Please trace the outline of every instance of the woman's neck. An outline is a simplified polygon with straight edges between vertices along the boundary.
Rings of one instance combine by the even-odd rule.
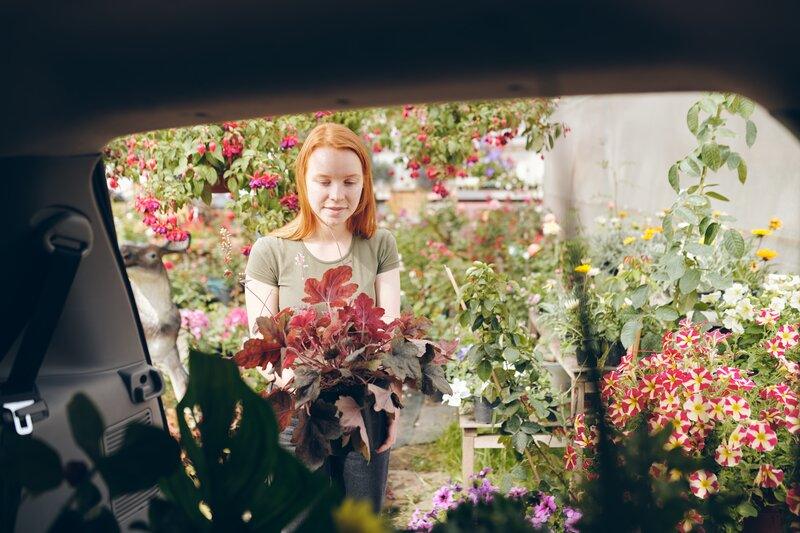
[[[347,242],[351,239],[353,235],[351,231],[347,228],[346,224],[343,224],[333,227],[318,223],[314,232],[307,240],[314,242],[325,243],[336,242],[340,243]]]

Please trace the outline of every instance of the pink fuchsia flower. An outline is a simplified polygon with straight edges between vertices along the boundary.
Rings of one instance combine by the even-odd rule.
[[[692,509],[687,511],[684,517],[678,525],[677,530],[682,533],[690,533],[697,530],[695,526],[702,524],[704,520],[702,516],[696,510]]]
[[[790,512],[800,517],[800,485],[796,484],[787,490],[786,497],[786,504]]]
[[[777,436],[774,430],[765,422],[756,422],[749,425],[745,439],[746,444],[757,451],[764,452],[768,452],[774,449],[777,442]]]
[[[763,326],[770,326],[776,324],[780,317],[780,313],[779,312],[769,308],[762,308],[758,313],[755,319],[756,323]]]
[[[691,420],[699,422],[705,422],[709,420],[709,407],[702,396],[697,394],[690,397],[684,402],[683,407],[687,414],[687,417]]]
[[[782,341],[780,337],[776,336],[772,338],[765,341],[764,347],[769,354],[776,358],[784,355],[785,351],[785,348]]]
[[[786,324],[780,327],[775,335],[781,340],[784,348],[789,349],[797,345],[800,340],[800,333],[795,325]]]
[[[782,470],[775,468],[770,464],[762,464],[759,469],[754,482],[759,486],[765,488],[775,488],[781,484],[785,475]]]
[[[283,207],[292,211],[295,211],[299,209],[299,200],[297,195],[293,193],[284,196],[280,199],[280,203]]]
[[[180,309],[181,321],[181,326],[189,330],[196,339],[200,339],[202,332],[209,327],[210,322],[207,316],[203,310],[199,310]]]
[[[252,189],[259,189],[263,188],[268,189],[273,189],[277,187],[280,177],[280,176],[267,173],[257,172],[250,178],[249,187]]]
[[[722,466],[731,467],[738,465],[742,458],[743,453],[740,447],[732,447],[727,444],[720,444],[715,451],[715,461]]]
[[[333,114],[333,111],[325,110],[321,111],[318,111],[314,113],[314,118],[318,120],[325,117]]]
[[[241,249],[241,251],[242,255],[247,256],[245,257],[249,256],[253,245],[249,244],[248,245],[244,245]]]
[[[280,144],[280,148],[283,150],[287,150],[292,148],[298,144],[298,139],[296,135],[285,135]]]
[[[135,197],[135,209],[142,213],[152,213],[158,210],[161,205],[159,201],[154,197],[151,196],[147,197]]]
[[[710,495],[718,492],[719,488],[718,481],[716,475],[707,470],[698,470],[689,475],[689,484],[691,492],[697,497],[701,499],[705,499]]]
[[[703,367],[700,367],[689,370],[688,375],[688,379],[684,382],[684,386],[692,392],[697,393],[710,387],[713,382],[713,377],[711,373]]]
[[[733,419],[737,421],[748,419],[751,415],[751,409],[747,400],[739,396],[733,395],[724,398],[724,412]]]
[[[242,307],[235,307],[230,310],[225,318],[224,317],[223,323],[226,328],[234,328],[240,326],[247,327],[248,323],[248,319],[246,309]]]

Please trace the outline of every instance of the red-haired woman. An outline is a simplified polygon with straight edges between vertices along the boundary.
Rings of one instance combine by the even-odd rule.
[[[295,169],[299,208],[296,218],[269,236],[258,239],[251,249],[246,270],[246,302],[251,332],[257,316],[273,315],[285,307],[302,308],[305,278],[320,278],[326,270],[341,265],[352,266],[353,281],[385,311],[384,320],[389,322],[400,315],[400,291],[399,258],[394,237],[386,230],[377,228],[370,156],[358,136],[347,127],[325,122],[309,133],[297,157]],[[377,513],[382,506],[388,470],[389,450],[396,440],[398,415],[389,421],[382,410],[381,417],[367,420],[372,449],[372,458],[368,463],[358,451],[347,450],[344,455],[330,457],[324,466],[332,478],[341,484],[347,496],[370,500]],[[291,426],[281,433],[281,444],[290,448]],[[289,369],[275,379],[280,387],[290,379]]]

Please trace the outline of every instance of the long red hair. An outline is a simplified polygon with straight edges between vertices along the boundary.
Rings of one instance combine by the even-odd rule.
[[[318,221],[309,203],[306,182],[306,175],[309,157],[316,148],[326,147],[351,150],[357,155],[361,163],[363,175],[363,187],[358,206],[347,222],[347,228],[356,236],[370,239],[376,230],[376,203],[374,198],[371,161],[369,153],[359,137],[351,130],[343,125],[332,123],[324,123],[315,127],[306,137],[295,162],[295,178],[300,210],[297,216],[291,221],[271,234],[275,236],[291,240],[300,240],[315,233]]]

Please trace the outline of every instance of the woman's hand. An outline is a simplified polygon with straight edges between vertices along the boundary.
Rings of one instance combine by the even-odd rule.
[[[376,448],[376,453],[382,453],[388,450],[393,446],[396,441],[399,422],[400,409],[395,410],[394,417],[390,417],[390,421],[388,427],[387,437],[384,443],[377,449]]]

